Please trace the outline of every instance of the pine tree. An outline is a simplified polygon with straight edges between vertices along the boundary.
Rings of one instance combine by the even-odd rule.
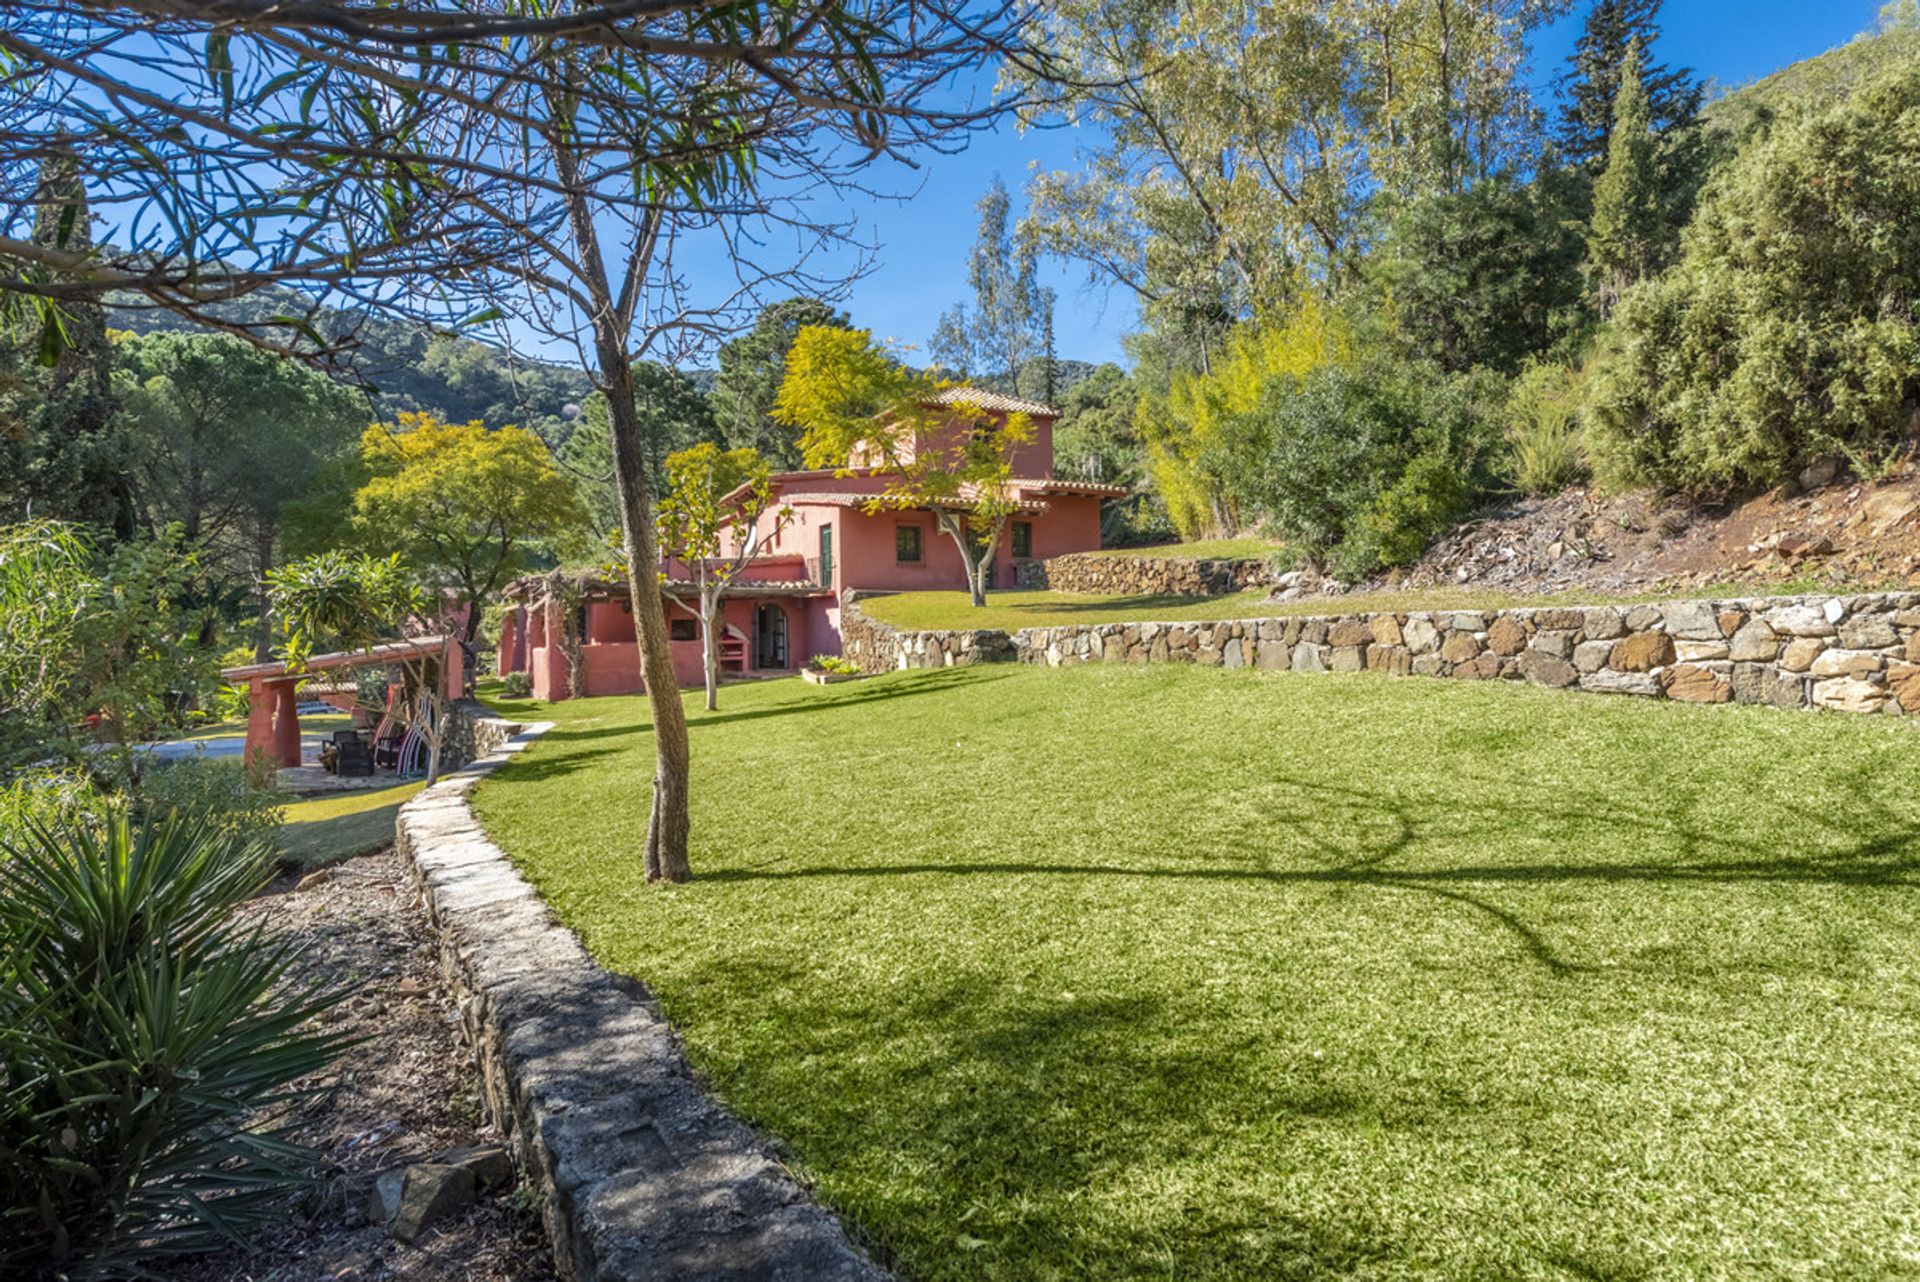
[[[1040,304],[1042,380],[1039,397],[1042,403],[1049,405],[1057,405],[1057,362],[1054,323],[1055,292],[1049,287],[1040,289],[1038,296]]]
[[[764,307],[750,330],[728,341],[719,349],[719,369],[709,399],[720,442],[729,448],[755,448],[777,469],[798,467],[800,458],[792,434],[774,421],[771,411],[784,374],[786,356],[801,328],[808,326],[847,327],[848,316],[818,299],[792,298]],[[668,453],[709,437],[704,433],[694,433],[657,455],[656,463]]]
[[[1630,48],[1623,64],[1614,104],[1606,166],[1595,184],[1588,238],[1589,268],[1594,281],[1599,309],[1604,317],[1627,287],[1648,275],[1662,240],[1662,216],[1657,165],[1658,142],[1653,132],[1650,100],[1641,76],[1638,44]]]
[[[1651,61],[1651,51],[1659,33],[1658,18],[1662,0],[1595,0],[1560,86],[1563,109],[1557,140],[1562,157],[1596,175],[1608,156],[1614,111],[1622,70],[1630,51],[1637,49],[1653,129],[1663,137],[1697,129],[1703,89],[1690,68],[1671,69]]]
[[[968,280],[974,294],[973,305],[957,304],[942,315],[929,348],[934,363],[950,373],[979,378],[1017,395],[1028,363],[1047,354],[1054,294],[1038,282],[1038,246],[1030,236],[1013,237],[1009,227],[1010,198],[997,176],[977,207],[981,216],[976,242],[969,255]]]

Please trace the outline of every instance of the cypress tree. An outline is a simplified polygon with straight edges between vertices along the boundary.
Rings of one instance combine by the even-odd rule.
[[[115,419],[117,407],[112,386],[113,353],[102,305],[96,300],[65,301],[37,325],[6,335],[5,373],[0,386],[0,520],[30,514],[92,523],[122,540],[133,538],[137,527],[128,444]],[[35,197],[34,244],[83,256],[94,246],[92,221],[80,166],[70,146],[60,146],[41,165]],[[21,368],[32,353],[32,369]]]
[[[1606,166],[1593,188],[1593,209],[1588,232],[1588,256],[1600,310],[1604,317],[1627,287],[1645,277],[1653,266],[1655,253],[1663,238],[1656,141],[1649,97],[1641,77],[1638,45],[1631,47],[1623,64],[1614,104]]]

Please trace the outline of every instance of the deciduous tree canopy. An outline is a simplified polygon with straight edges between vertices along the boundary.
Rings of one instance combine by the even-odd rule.
[[[478,423],[447,424],[427,416],[403,415],[399,423],[371,425],[361,438],[362,461],[370,476],[354,497],[355,520],[368,542],[404,557],[436,587],[452,592],[468,608],[461,639],[471,643],[484,605],[521,570],[534,549],[575,546],[583,540],[587,517],[572,483],[558,471],[543,444],[529,432],[511,427],[490,431]]]

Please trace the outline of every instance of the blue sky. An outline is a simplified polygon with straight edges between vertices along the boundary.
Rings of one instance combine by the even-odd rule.
[[[848,307],[855,322],[881,336],[924,346],[942,310],[966,296],[965,257],[976,230],[974,204],[997,173],[1018,199],[1030,168],[1072,168],[1078,139],[1067,130],[1020,132],[1005,129],[977,139],[964,154],[930,158],[914,188],[912,178],[896,189],[916,192],[906,204],[876,203],[855,211],[881,247],[878,269],[855,285]],[[1718,86],[1732,88],[1847,41],[1873,23],[1881,0],[1668,0],[1662,15],[1663,36],[1656,54],[1669,65],[1687,65]],[[1059,356],[1097,361],[1122,359],[1120,337],[1135,323],[1132,303],[1124,293],[1085,288],[1083,271],[1057,262],[1046,270],[1060,297],[1055,329]],[[1550,86],[1579,33],[1584,3],[1573,15],[1536,34],[1532,79],[1537,86]],[[1550,88],[1542,88],[1544,102],[1551,103]]]

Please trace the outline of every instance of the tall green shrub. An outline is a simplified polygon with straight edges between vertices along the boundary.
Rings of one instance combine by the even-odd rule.
[[[1507,475],[1514,486],[1528,495],[1549,496],[1561,492],[1579,479],[1587,467],[1580,425],[1580,412],[1585,376],[1583,369],[1550,361],[1528,366],[1512,383],[1506,403]]]
[[[1680,262],[1669,273],[1626,291],[1614,316],[1589,408],[1589,444],[1600,480],[1613,487],[1652,484],[1686,491],[1725,491],[1774,485],[1813,459],[1840,454],[1866,467],[1905,445],[1920,394],[1920,332],[1914,311],[1920,290],[1920,65],[1910,62],[1831,109],[1774,127],[1717,174],[1686,233]]]
[[[126,1277],[163,1258],[236,1241],[276,1217],[310,1165],[310,1156],[274,1129],[271,1113],[294,1097],[293,1082],[321,1067],[342,1044],[342,1036],[305,1027],[330,999],[285,983],[294,948],[236,920],[236,909],[263,886],[272,866],[268,851],[201,824],[173,820],[136,828],[122,814],[98,826],[28,827],[0,834],[0,1166],[8,1175],[0,1219],[0,1276],[32,1279]]]
[[[1269,385],[1253,413],[1259,421],[1242,430],[1270,443],[1263,457],[1242,479],[1244,502],[1274,533],[1341,578],[1352,579],[1417,558],[1434,537],[1456,521],[1493,486],[1497,443],[1472,380],[1450,379],[1435,367],[1374,360],[1351,366],[1330,366]]]
[[[1657,141],[1652,129],[1651,107],[1641,77],[1641,55],[1637,44],[1630,47],[1620,71],[1606,165],[1593,187],[1591,219],[1587,239],[1590,271],[1594,275],[1602,314],[1610,310],[1624,289],[1644,278],[1652,268],[1660,237],[1660,205],[1656,159]]]

